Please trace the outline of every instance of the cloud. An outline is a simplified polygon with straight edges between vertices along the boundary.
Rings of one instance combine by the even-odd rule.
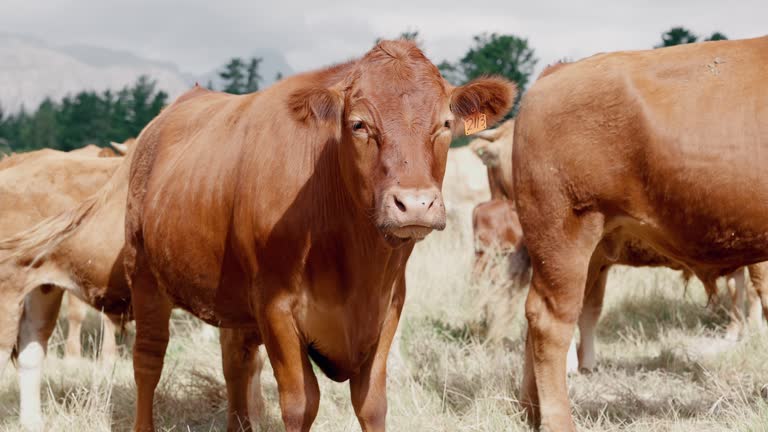
[[[24,0],[4,0],[0,6],[0,28],[10,32],[30,35],[52,43],[81,43],[131,51],[141,56],[176,63],[185,71],[201,73],[218,66],[231,56],[244,56],[266,49],[281,51],[294,69],[300,71],[342,61],[365,52],[379,36],[393,37],[407,29],[419,29],[427,53],[435,62],[458,59],[471,44],[473,35],[485,32],[509,33],[528,38],[540,59],[539,68],[562,58],[578,59],[598,52],[649,48],[660,41],[660,33],[674,25],[683,25],[700,34],[722,31],[732,39],[764,35],[768,4],[763,0],[746,0],[736,3],[713,1],[678,0],[674,2],[655,0],[632,4],[610,0],[517,2],[502,0],[479,2],[394,0],[372,4],[344,0],[330,4],[314,1],[257,2],[252,0],[217,2],[202,0],[131,1],[85,0],[49,0],[43,3]]]

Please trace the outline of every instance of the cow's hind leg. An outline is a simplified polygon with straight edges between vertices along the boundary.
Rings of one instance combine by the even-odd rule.
[[[588,279],[591,284],[587,289],[583,307],[578,323],[580,336],[580,342],[578,350],[578,358],[579,370],[583,372],[591,372],[597,367],[595,343],[595,332],[602,310],[608,273],[607,269],[596,269],[597,275]],[[594,283],[590,282],[594,278]]]
[[[65,348],[65,357],[70,358],[78,358],[82,355],[81,340],[81,334],[83,322],[86,319],[88,306],[78,298],[70,293],[67,294],[67,310],[68,332]]]
[[[528,326],[524,374],[521,401],[535,423],[540,422],[542,431],[574,431],[575,427],[571,415],[566,383],[566,356],[576,323],[580,315],[590,261],[595,249],[603,234],[603,218],[601,214],[593,213],[578,215],[570,213],[562,223],[554,222],[542,228],[529,238],[529,251],[533,265],[533,277],[526,304],[526,315]]]
[[[763,312],[761,320],[768,319],[768,262],[762,262],[748,266],[748,270],[750,274],[750,278],[757,296],[760,300]]]
[[[18,359],[17,363],[20,393],[20,423],[26,431],[35,431],[42,430],[43,423],[40,394],[41,388],[42,366],[47,350],[48,341],[55,327],[61,303],[63,290],[47,285],[35,289],[26,296],[24,303],[24,309],[19,329],[18,348]]]
[[[100,313],[102,325],[101,326],[101,339],[100,360],[105,364],[109,365],[114,363],[118,357],[118,351],[116,339],[116,326],[113,319],[104,313]]]
[[[135,262],[129,272],[129,279],[131,287],[132,303],[136,327],[136,334],[133,355],[134,376],[137,394],[135,424],[133,429],[137,432],[147,432],[154,431],[153,412],[154,393],[161,376],[165,353],[169,339],[169,323],[172,305],[166,297],[159,290],[158,284],[147,265],[142,253],[140,251]]]
[[[223,370],[227,387],[228,405],[228,431],[233,432],[251,430],[252,425],[257,425],[261,418],[264,408],[260,377],[263,364],[263,359],[259,351],[261,340],[257,330],[235,329],[220,328],[220,341],[222,353]]]
[[[763,311],[761,295],[761,291],[766,290],[762,287],[758,288],[758,284],[764,283],[761,277],[756,278],[751,275],[755,271],[760,273],[760,269],[763,263],[758,263],[747,267],[751,284],[747,284],[747,322],[750,329],[762,332],[766,330],[766,322]]]
[[[731,296],[730,322],[726,329],[725,338],[729,340],[738,340],[742,334],[745,327],[745,320],[744,308],[746,293],[746,282],[744,273],[745,269],[743,267],[726,276],[726,283]]]

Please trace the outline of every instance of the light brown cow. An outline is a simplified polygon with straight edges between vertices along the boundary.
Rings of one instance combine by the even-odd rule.
[[[768,70],[764,67],[768,52],[768,37],[749,40],[710,42],[649,51],[603,54],[579,61],[537,81],[528,92],[517,117],[513,155],[514,186],[520,218],[533,265],[533,279],[526,306],[526,316],[529,322],[522,399],[532,418],[548,431],[574,431],[565,382],[566,351],[581,311],[587,282],[598,276],[589,272],[601,241],[608,235],[635,238],[693,271],[705,284],[740,267],[768,259],[768,186],[764,172],[768,162]]]
[[[108,160],[49,150],[43,150],[13,156],[3,161],[0,171],[0,238],[5,238],[20,232],[47,217],[72,208],[105,184],[120,163],[120,160]],[[38,429],[42,421],[39,402],[41,368],[47,340],[55,324],[61,295],[52,294],[42,295],[43,290],[35,290],[24,301],[25,308],[18,339],[19,354],[18,361],[18,370],[20,385],[20,421],[28,429]],[[104,334],[112,337],[106,337],[102,353],[114,356],[114,329],[110,320],[105,320]],[[4,364],[7,359],[7,343],[0,347],[0,364]],[[79,329],[70,327],[70,335],[74,334],[79,345]],[[44,305],[41,310],[32,310],[37,305]],[[0,285],[0,290],[8,289],[7,285]],[[9,343],[16,343],[15,336]]]
[[[81,200],[98,190],[107,180],[108,176],[95,176],[100,181],[91,181],[94,173],[88,172],[87,162],[83,162],[86,172],[72,174],[67,164],[68,154],[80,157],[109,157],[123,155],[136,139],[131,138],[123,143],[111,143],[117,152],[90,144],[66,153],[50,149],[18,154],[0,161],[0,170],[24,163],[32,163],[47,158],[53,158],[55,165],[50,172],[45,170],[35,170],[32,176],[24,170],[18,170],[20,177],[11,174],[4,177],[5,181],[16,183],[22,181],[29,181],[28,189],[9,188],[5,193],[34,194],[20,199],[29,201],[31,207],[17,207],[17,197],[4,196],[4,203],[14,208],[6,208],[0,239],[30,226],[44,217],[51,216],[73,207]],[[68,332],[64,354],[68,357],[79,357],[81,353],[80,333],[89,306],[75,297],[67,295],[66,306],[68,326]],[[114,327],[111,320],[105,319],[101,351],[103,359],[110,363],[117,356],[117,350],[114,334]],[[12,211],[20,215],[29,210],[25,224],[19,224],[18,220],[6,220],[8,212]],[[52,203],[60,192],[71,199]],[[37,196],[43,194],[49,194],[46,205],[42,205]],[[50,176],[56,176],[56,188],[51,188]],[[70,197],[69,187],[75,187]],[[46,176],[41,182],[39,176]]]
[[[66,315],[68,324],[68,331],[65,346],[65,357],[80,358],[82,350],[80,335],[89,308],[88,304],[65,292]],[[83,155],[101,157],[115,157],[124,156],[128,150],[135,142],[135,138],[131,138],[122,143],[110,142],[110,147],[98,147],[92,144],[69,152],[69,154]],[[113,362],[117,355],[117,349],[114,326],[111,320],[102,318],[104,326],[102,334],[101,357],[107,364]],[[51,209],[47,214],[52,215],[59,213],[65,209]],[[98,184],[91,193],[95,191],[104,184]]]
[[[569,352],[568,363],[568,372],[574,372],[580,369],[586,371],[593,370],[596,364],[594,345],[594,332],[602,308],[607,272],[612,264],[618,264],[639,267],[666,267],[683,271],[683,277],[687,284],[692,274],[679,263],[665,257],[635,239],[623,242],[622,246],[612,245],[618,252],[617,261],[595,262],[590,263],[601,273],[595,280],[593,286],[586,287],[585,307],[579,320],[580,342],[577,357],[575,344]],[[511,156],[513,147],[514,120],[503,122],[499,127],[478,133],[476,138],[469,145],[488,168],[488,180],[492,196],[501,199],[514,199],[514,195]],[[726,283],[731,295],[731,321],[725,332],[725,339],[736,340],[748,328],[761,328],[764,323],[762,310],[756,291],[745,282],[744,267],[736,271],[726,276]],[[509,258],[516,263],[521,264],[530,263],[527,250],[518,248],[516,254]],[[515,266],[518,272],[511,275],[516,282],[527,281],[531,268]],[[551,75],[569,64],[561,62],[545,68],[539,78]],[[503,237],[509,223],[499,222],[497,235]],[[717,287],[714,280],[708,282],[706,288],[709,293],[716,293]],[[486,228],[486,235],[492,235],[492,229]],[[514,224],[520,224],[515,214]]]
[[[0,242],[0,352],[0,371],[4,368],[14,343],[18,347],[22,397],[20,421],[26,429],[39,430],[42,426],[39,398],[40,367],[47,347],[47,341],[54,326],[63,290],[86,300],[88,304],[115,314],[124,314],[130,302],[122,260],[124,241],[125,206],[131,153],[123,160],[111,158],[88,158],[99,163],[118,167],[104,187],[71,210],[44,220],[32,227]],[[230,417],[229,430],[236,430],[249,426],[248,416],[257,414],[263,405],[258,372],[263,367],[257,344],[246,333],[236,329],[221,329],[222,358],[227,385]],[[29,207],[21,198],[29,198],[30,194],[21,196],[16,203],[20,208]],[[64,177],[53,175],[48,180],[59,179],[58,186],[65,185]],[[47,152],[71,158],[71,153]],[[80,167],[75,173],[88,173],[87,167]],[[56,173],[57,169],[47,166],[47,173]],[[57,195],[52,193],[44,195],[49,198]],[[44,165],[34,164],[41,169]]]
[[[414,43],[383,41],[361,58],[340,65],[287,78],[258,94],[236,96],[195,89],[164,110],[141,134],[132,168],[126,220],[126,268],[131,284],[136,325],[134,368],[137,387],[136,431],[153,430],[152,410],[154,389],[159,380],[168,339],[168,318],[174,303],[217,327],[251,327],[254,337],[264,343],[277,380],[283,421],[288,432],[309,430],[319,407],[319,389],[310,358],[334,381],[350,380],[352,403],[363,431],[383,431],[386,412],[386,360],[405,296],[405,265],[416,241],[446,224],[440,189],[452,134],[471,113],[483,113],[491,125],[508,112],[515,95],[515,86],[502,78],[483,78],[459,87],[450,86]]]

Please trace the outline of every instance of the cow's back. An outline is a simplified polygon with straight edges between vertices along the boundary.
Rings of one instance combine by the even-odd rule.
[[[17,161],[11,166],[0,171],[0,238],[5,238],[31,226],[43,219],[74,207],[86,198],[93,194],[104,185],[120,164],[120,160],[89,157],[82,157],[60,152],[45,152],[38,154],[32,153]]]
[[[538,208],[537,216],[520,215],[527,236],[536,235],[535,223],[544,213],[559,214],[566,208],[579,214],[597,210],[606,215],[606,233],[618,226],[658,248],[663,254],[704,266],[729,266],[768,258],[768,182],[761,180],[768,161],[768,73],[764,66],[768,58],[768,38],[708,43],[692,47],[641,52],[599,55],[570,65],[538,81],[527,94],[517,120],[513,158],[516,191],[526,189],[518,208]],[[535,197],[547,197],[546,202],[530,201]]]

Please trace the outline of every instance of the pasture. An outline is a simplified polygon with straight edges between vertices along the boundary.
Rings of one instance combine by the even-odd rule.
[[[609,278],[606,305],[598,330],[598,371],[588,375],[571,375],[568,381],[578,428],[588,431],[762,431],[768,428],[768,405],[761,396],[768,381],[763,354],[768,348],[768,337],[754,334],[734,343],[718,338],[728,321],[725,313],[713,313],[704,307],[706,300],[700,283],[693,281],[686,293],[679,273],[667,270],[615,268]],[[524,316],[521,294],[510,302],[502,287],[469,283],[472,260],[472,239],[450,223],[446,231],[432,234],[417,246],[408,268],[408,297],[400,327],[399,343],[390,357],[388,431],[505,431],[528,430],[516,401],[522,374]],[[128,431],[133,423],[135,391],[129,350],[123,349],[122,358],[114,365],[102,365],[89,359],[62,360],[65,331],[61,321],[53,336],[44,370],[43,405],[47,431]],[[164,431],[218,431],[226,429],[226,398],[218,339],[196,319],[184,313],[174,313],[172,336],[155,402],[157,426]],[[318,373],[322,395],[320,410],[313,431],[354,431],[360,429],[350,403],[348,385],[335,383]],[[18,385],[12,365],[0,376],[0,431],[18,431]],[[275,379],[268,364],[262,376],[266,408],[261,430],[282,430]],[[507,317],[505,344],[487,340],[488,329]],[[91,357],[99,326],[95,318],[89,322],[88,353]]]

